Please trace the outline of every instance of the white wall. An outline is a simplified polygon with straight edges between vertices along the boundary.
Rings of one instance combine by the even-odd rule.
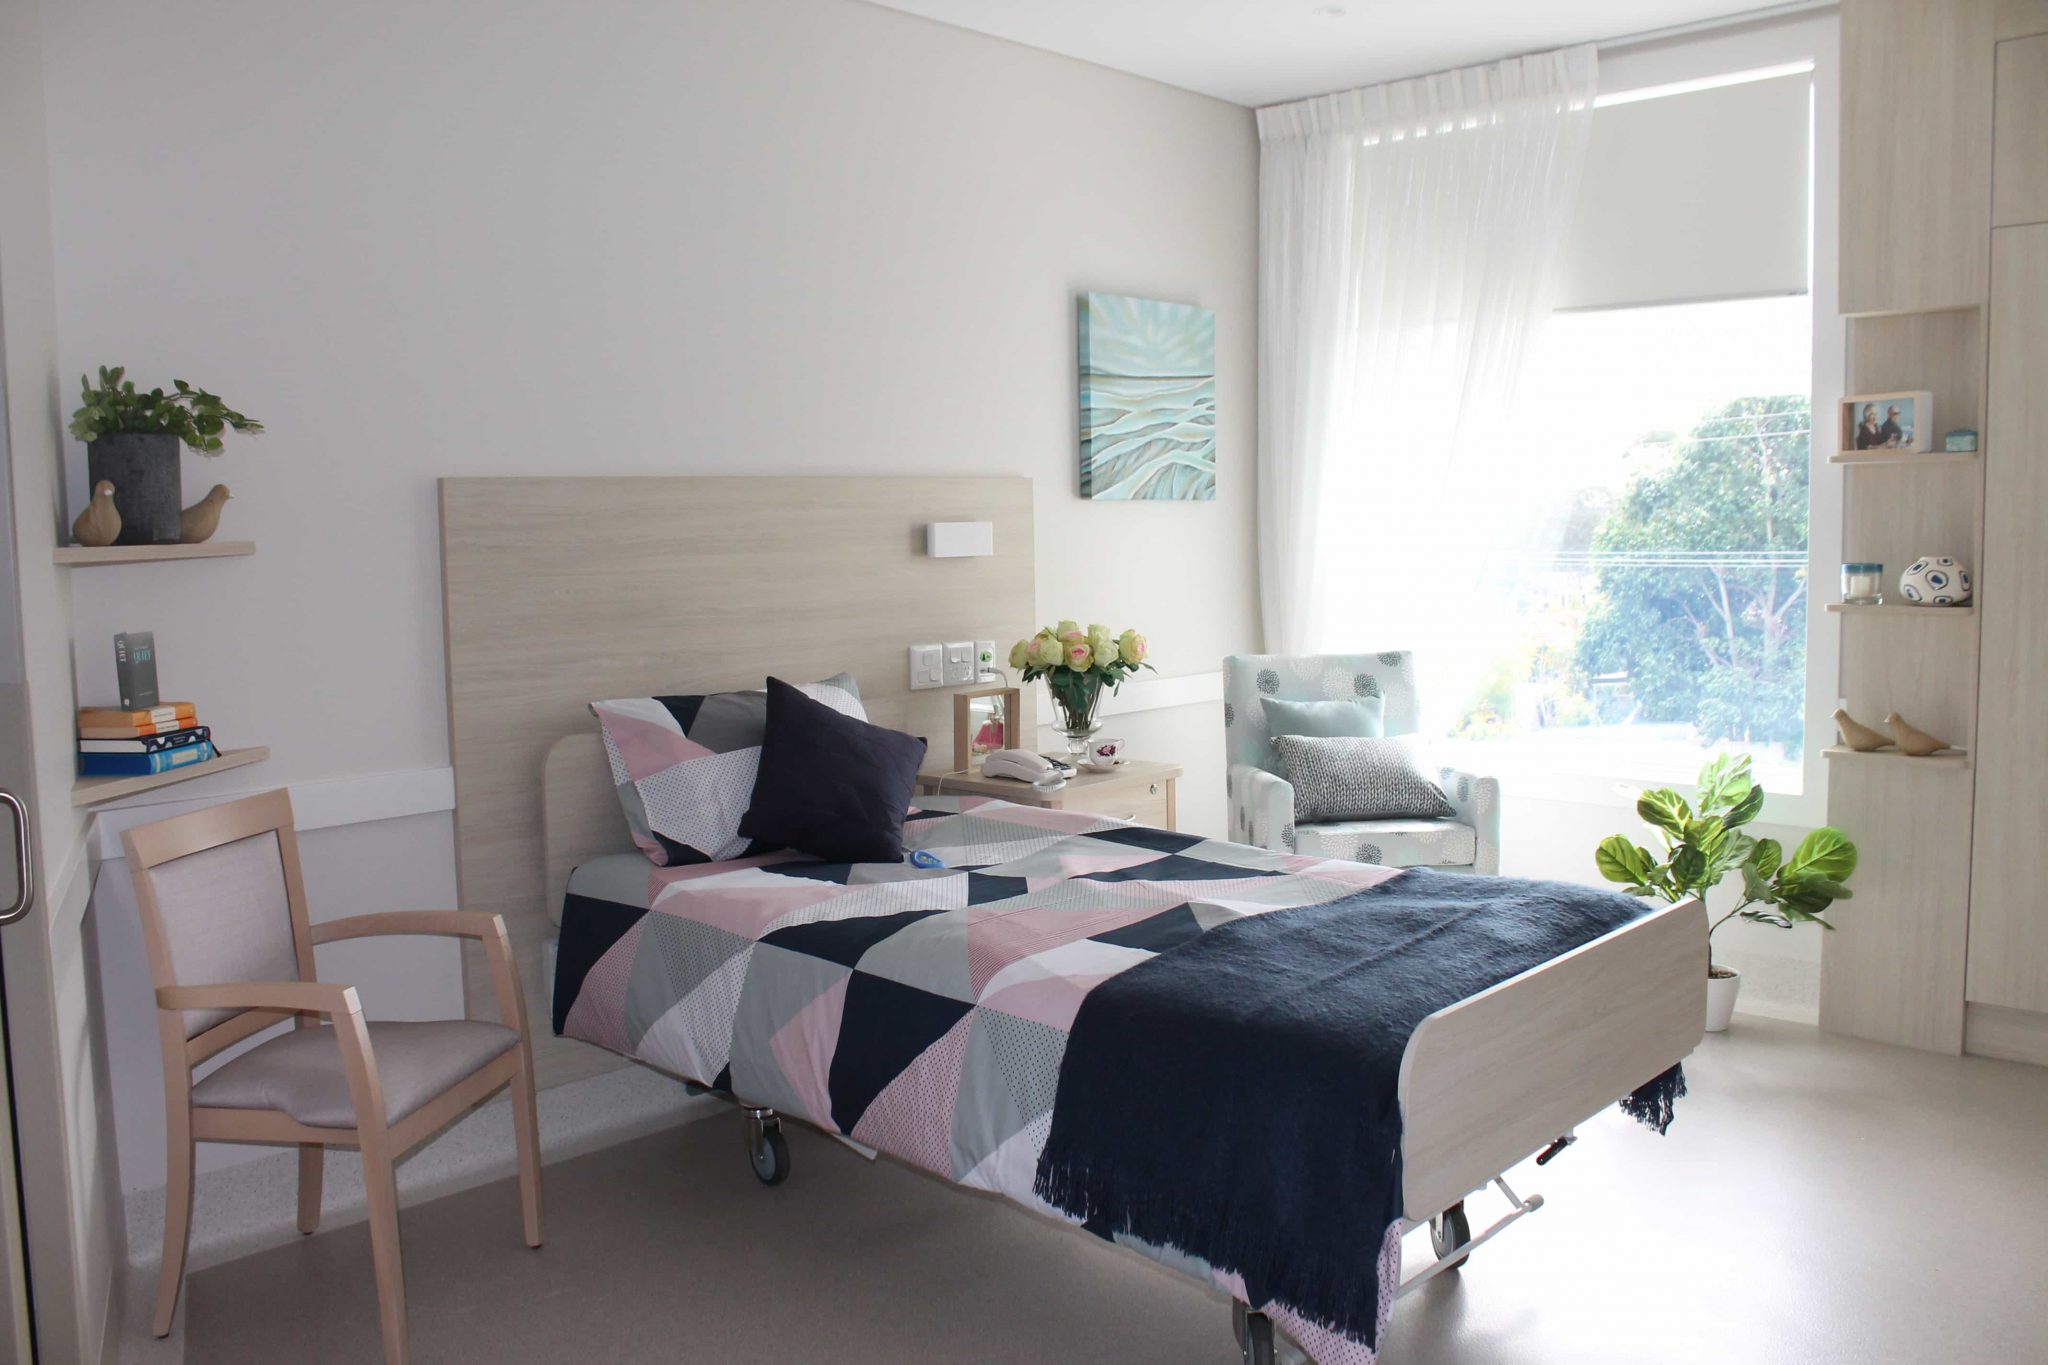
[[[176,789],[181,796],[441,767],[447,762],[434,483],[439,475],[603,473],[1014,473],[1035,479],[1040,621],[989,621],[1004,642],[1061,616],[1144,629],[1162,674],[1203,673],[1258,643],[1252,566],[1257,142],[1248,110],[848,0],[605,0],[591,4],[385,0],[315,7],[248,0],[169,8],[143,0],[46,0],[48,111],[63,372],[125,362],[141,380],[203,382],[269,425],[213,461],[187,456],[188,496],[220,480],[235,490],[219,534],[259,542],[255,559],[99,571],[75,584],[81,695],[110,696],[112,632],[155,629],[167,694],[195,700],[224,743],[270,745],[270,763]],[[1076,496],[1075,293],[1096,288],[1191,302],[1217,310],[1220,497],[1210,504],[1086,504]],[[107,864],[97,895],[124,1186],[161,1179],[156,1047],[123,867]],[[323,878],[344,899],[353,867],[379,870],[377,895],[451,890],[446,817],[310,836],[307,853],[349,841]],[[1221,832],[1220,706],[1118,718],[1140,753],[1189,763],[1183,822]],[[84,495],[83,452],[72,447],[71,496]]]

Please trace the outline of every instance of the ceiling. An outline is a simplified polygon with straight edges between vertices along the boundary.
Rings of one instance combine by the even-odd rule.
[[[1770,0],[1407,0],[873,0],[878,4],[1253,107],[1584,42],[1624,36],[1758,9]]]

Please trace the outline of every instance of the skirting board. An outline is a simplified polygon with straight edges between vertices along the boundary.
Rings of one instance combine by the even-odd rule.
[[[2048,1066],[2048,1015],[2017,1009],[1971,1002],[1964,1007],[1964,1052],[1969,1055]]]

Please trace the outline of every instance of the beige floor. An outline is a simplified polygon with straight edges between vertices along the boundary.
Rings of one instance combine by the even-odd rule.
[[[1735,1033],[1707,1040],[1690,1065],[1694,1093],[1662,1141],[1611,1114],[1593,1123],[1564,1158],[1520,1182],[1547,1195],[1548,1206],[1483,1250],[1469,1268],[1398,1305],[1385,1358],[1395,1362],[1756,1362],[2040,1362],[2048,1357],[2048,1070],[1908,1053],[1826,1037],[1799,1026],[1741,1019]],[[1090,1361],[1225,1365],[1236,1359],[1223,1300],[1130,1256],[803,1132],[795,1136],[795,1174],[781,1189],[760,1189],[742,1166],[736,1117],[724,1116],[548,1168],[549,1245],[525,1252],[510,1184],[469,1191],[405,1212],[404,1235],[418,1365],[539,1362],[987,1362]],[[379,1361],[365,1236],[358,1225],[199,1273],[187,1288],[183,1358],[194,1363]]]

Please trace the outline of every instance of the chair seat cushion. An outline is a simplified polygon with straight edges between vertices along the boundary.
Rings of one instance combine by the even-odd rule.
[[[357,1119],[344,1071],[340,1044],[330,1026],[293,1029],[230,1061],[193,1085],[194,1107],[279,1110],[305,1125],[323,1128],[355,1128]],[[518,1042],[518,1033],[502,1025],[472,1020],[415,1022],[393,1021],[366,1024],[384,1097],[387,1123],[395,1124],[512,1048]]]
[[[1467,866],[1476,861],[1477,841],[1474,827],[1451,820],[1389,819],[1319,822],[1295,826],[1296,848],[1299,853],[1397,867],[1438,866]]]

